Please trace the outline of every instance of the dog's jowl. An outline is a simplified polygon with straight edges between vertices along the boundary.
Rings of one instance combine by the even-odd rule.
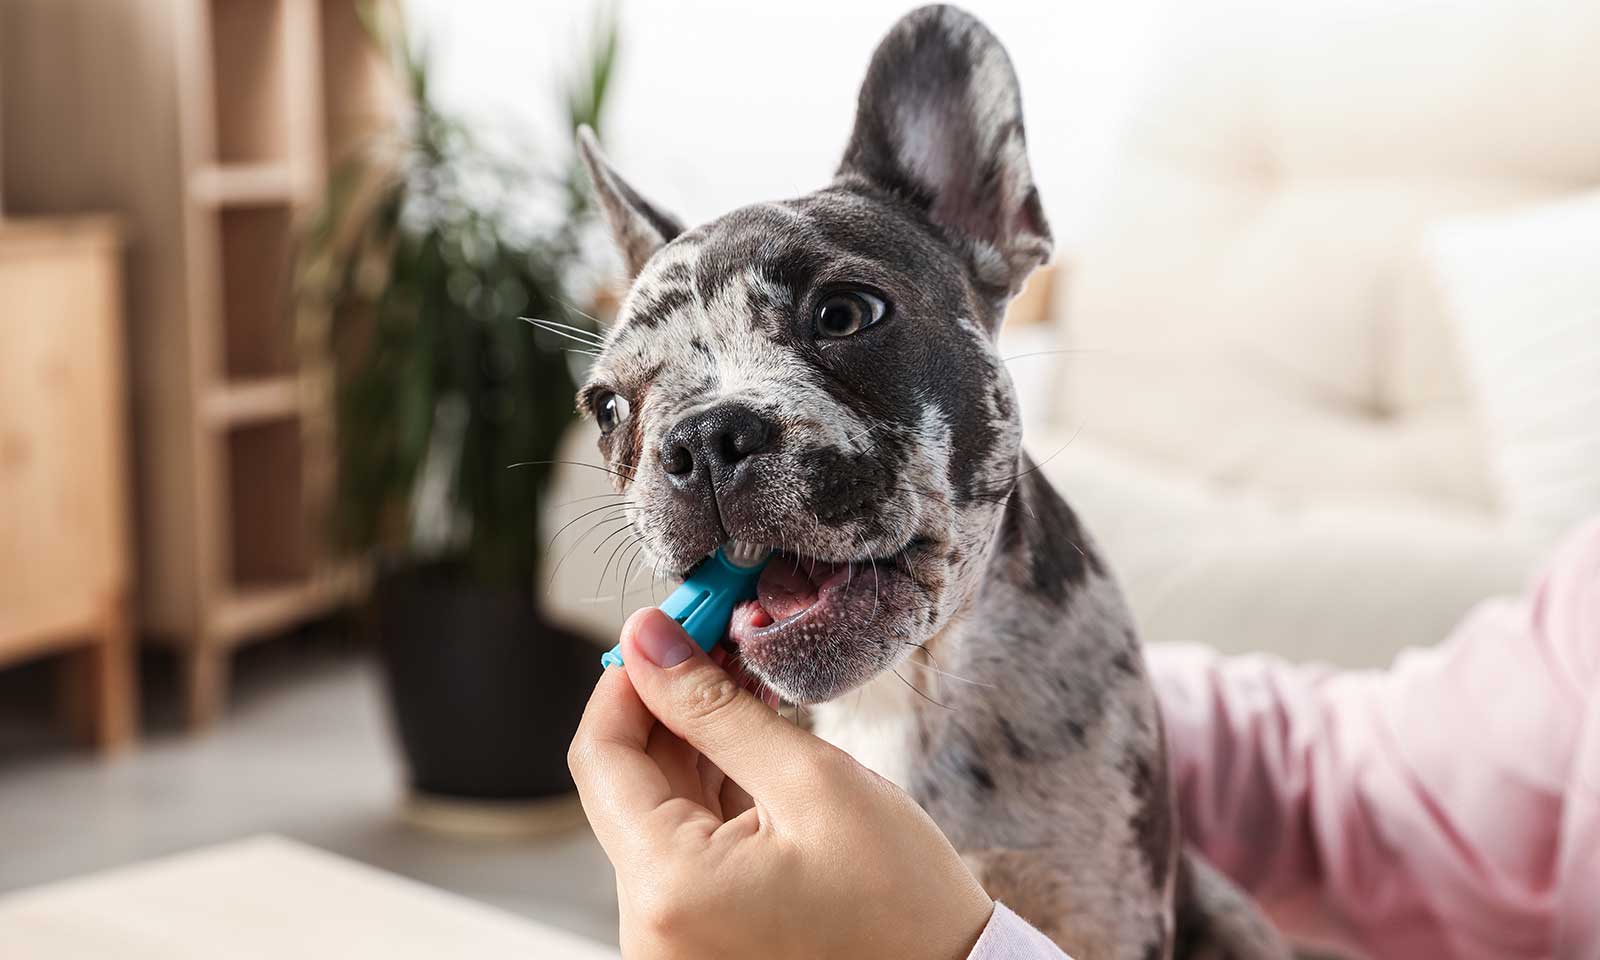
[[[806,197],[749,206],[690,230],[625,183],[586,136],[583,150],[633,283],[578,403],[601,424],[601,448],[656,568],[681,575],[728,539],[774,548],[756,599],[738,609],[730,633],[745,671],[784,698],[811,707],[816,731],[912,793],[944,830],[991,892],[1046,932],[1076,958],[1285,957],[1276,935],[1218,874],[1180,848],[1156,703],[1120,591],[1077,517],[1021,451],[1015,391],[993,343],[1006,303],[1051,252],[1051,237],[1028,164],[1018,85],[1004,48],[980,23],[952,7],[924,7],[903,18],[880,44],[868,68],[850,141],[833,182]]]

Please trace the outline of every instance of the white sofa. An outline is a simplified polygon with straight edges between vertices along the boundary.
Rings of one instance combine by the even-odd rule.
[[[1382,665],[1402,646],[1434,642],[1474,601],[1519,587],[1549,532],[1511,523],[1462,349],[1423,238],[1453,219],[1558,199],[1600,184],[1600,6],[1589,0],[1207,0],[1172,4],[1147,88],[1137,102],[1093,227],[1071,256],[1066,295],[1054,301],[1061,336],[1076,352],[1063,357],[1063,384],[1031,446],[1046,456],[1074,429],[1082,435],[1046,468],[1095,529],[1124,580],[1148,640],[1201,640],[1231,651],[1263,650],[1354,665]]]
[[[1206,0],[1176,3],[1159,21],[1162,40],[1091,228],[1064,251],[1050,310],[1065,354],[1012,362],[1023,389],[1029,448],[1083,516],[1120,574],[1147,640],[1205,642],[1228,651],[1262,650],[1356,666],[1385,664],[1400,647],[1437,641],[1475,601],[1520,587],[1549,532],[1512,523],[1476,397],[1423,238],[1454,218],[1554,200],[1600,185],[1600,4],[1584,0]],[[614,582],[592,593],[614,541],[596,554],[577,547],[552,590],[555,610],[604,634],[620,622]],[[574,468],[560,475],[552,506],[605,489],[600,472]],[[564,457],[594,462],[593,436],[577,430]],[[1037,351],[1037,331],[1011,331],[1005,353]],[[578,501],[551,514],[557,523],[600,501]],[[1030,110],[1050,109],[1048,91],[1030,90]]]

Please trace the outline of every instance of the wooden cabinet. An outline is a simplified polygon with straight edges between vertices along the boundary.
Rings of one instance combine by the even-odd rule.
[[[70,716],[90,740],[108,749],[129,741],[134,729],[134,684],[131,666],[126,498],[128,491],[122,304],[117,231],[108,219],[0,221],[0,664],[66,650],[64,694]]]
[[[239,644],[283,630],[347,600],[362,586],[361,566],[329,553],[322,532],[332,473],[326,363],[306,351],[296,334],[311,319],[294,307],[291,259],[303,217],[319,200],[329,166],[351,145],[389,122],[396,98],[357,16],[357,0],[6,0],[0,4],[0,77],[4,194],[8,213],[37,215],[106,208],[128,224],[128,336],[136,420],[138,611],[142,636],[177,647],[184,661],[189,719],[202,725],[224,704],[229,656]]]

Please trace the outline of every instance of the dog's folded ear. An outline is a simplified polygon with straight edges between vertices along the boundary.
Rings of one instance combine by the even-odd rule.
[[[605,157],[591,128],[585,125],[578,130],[579,150],[590,176],[602,211],[610,227],[630,278],[636,277],[648,259],[662,246],[683,231],[683,225],[674,217],[648,202],[618,174]]]
[[[862,181],[914,205],[965,251],[980,282],[1005,296],[1017,292],[1031,271],[1050,256],[1052,241],[1028,163],[1018,84],[1008,55],[993,34],[972,16],[952,6],[922,6],[901,19],[877,47],[861,89],[854,129],[838,173],[841,182]]]

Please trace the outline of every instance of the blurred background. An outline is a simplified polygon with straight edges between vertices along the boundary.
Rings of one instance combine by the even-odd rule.
[[[841,153],[870,51],[907,4],[868,0],[797,4],[395,0],[0,0],[0,937],[54,957],[146,943],[146,956],[212,956],[231,931],[329,952],[393,943],[603,957],[617,924],[612,876],[570,793],[563,753],[598,660],[628,611],[664,596],[606,503],[593,430],[570,415],[586,336],[612,319],[619,271],[573,159],[573,129],[587,122],[640,191],[689,222],[823,185]],[[1589,0],[1244,0],[972,3],[1009,49],[1023,88],[1030,154],[1058,250],[1009,313],[1000,348],[1022,396],[1028,448],[1093,530],[1122,580],[1145,638],[1367,668],[1441,639],[1473,603],[1518,590],[1553,537],[1600,507],[1600,9]],[[567,325],[571,338],[520,322],[525,316]]]

